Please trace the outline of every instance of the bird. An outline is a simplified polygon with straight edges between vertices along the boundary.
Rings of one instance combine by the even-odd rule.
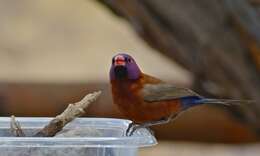
[[[216,99],[206,98],[187,88],[177,87],[176,85],[167,83],[158,78],[154,77],[142,72],[133,57],[128,54],[124,53],[119,53],[112,57],[112,61],[109,74],[112,93],[113,102],[124,116],[132,121],[129,125],[126,131],[126,136],[131,136],[137,129],[142,128],[148,128],[148,127],[160,124],[165,124],[171,121],[176,119],[181,113],[192,107],[197,106],[203,104],[216,104],[228,106],[236,103],[247,102],[247,100],[243,101],[239,100],[221,99]]]

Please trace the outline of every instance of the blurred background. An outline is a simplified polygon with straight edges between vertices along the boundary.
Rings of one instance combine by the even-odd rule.
[[[193,155],[228,155],[258,155],[260,149],[258,144],[260,131],[260,105],[259,101],[260,97],[260,17],[260,2],[256,0],[215,0],[211,1],[201,0],[195,2],[191,0],[167,0],[163,1],[153,0],[79,0],[73,1],[51,0],[6,0],[0,2],[0,116],[55,116],[64,110],[69,103],[76,102],[86,94],[96,90],[102,90],[103,94],[100,99],[89,107],[86,116],[95,117],[109,117],[124,118],[112,103],[108,75],[112,56],[120,52],[128,53],[134,57],[144,72],[160,78],[170,83],[180,86],[192,88],[202,95],[210,97],[241,99],[252,99],[257,102],[244,107],[238,108],[199,106],[186,112],[175,121],[169,124],[154,127],[155,134],[159,141],[159,145],[141,150],[140,155],[181,155],[186,156]]]

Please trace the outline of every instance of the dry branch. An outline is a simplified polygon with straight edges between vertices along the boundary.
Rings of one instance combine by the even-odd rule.
[[[12,134],[17,137],[24,137],[25,135],[21,128],[20,123],[19,122],[15,120],[15,116],[12,115],[11,117],[10,128]]]
[[[67,108],[64,111],[64,112],[57,116],[52,120],[50,121],[48,125],[47,125],[41,130],[32,137],[51,137],[55,135],[58,132],[68,123],[73,120],[77,117],[84,115],[85,111],[86,108],[100,96],[101,92],[102,91],[98,91],[91,94],[86,95],[82,100],[78,102],[73,104],[69,104]]]

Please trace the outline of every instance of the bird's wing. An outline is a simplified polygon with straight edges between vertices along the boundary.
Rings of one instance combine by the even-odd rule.
[[[151,102],[161,101],[166,100],[171,100],[176,99],[193,96],[199,97],[201,96],[191,90],[186,88],[180,88],[170,84],[166,84],[161,83],[161,84],[145,84],[142,90],[142,94],[144,98],[144,101]]]

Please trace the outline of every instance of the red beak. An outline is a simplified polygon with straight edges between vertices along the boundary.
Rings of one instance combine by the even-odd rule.
[[[121,55],[119,55],[115,57],[114,60],[115,60],[114,65],[117,66],[125,66],[126,62],[125,63],[125,58]]]

